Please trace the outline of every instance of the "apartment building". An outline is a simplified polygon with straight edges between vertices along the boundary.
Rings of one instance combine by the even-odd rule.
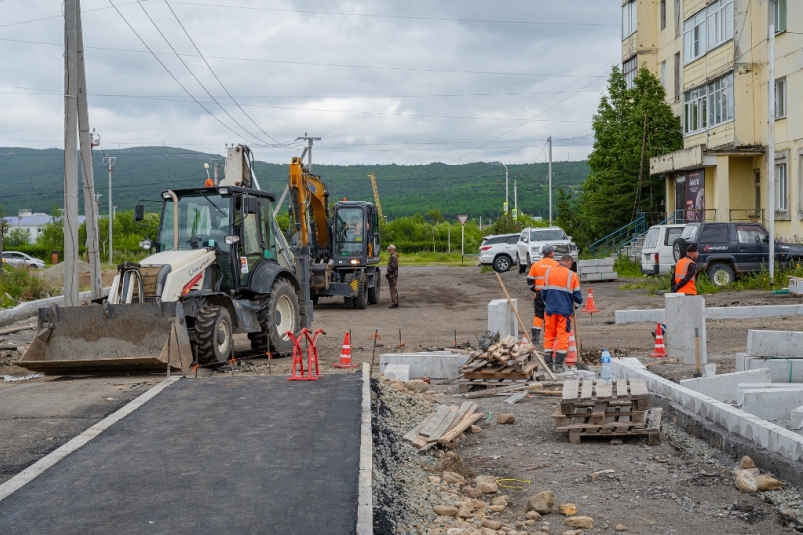
[[[622,0],[622,66],[625,77],[631,84],[637,69],[645,66],[660,78],[667,92],[667,101],[680,121],[684,135],[684,149],[650,159],[650,173],[666,176],[666,213],[684,221],[758,221],[766,223],[770,205],[774,211],[776,237],[794,240],[796,235],[803,238],[803,0]],[[769,30],[771,23],[775,29],[775,73],[773,82],[776,94],[772,108],[775,118],[774,166],[774,197],[771,203],[767,197],[767,149],[770,106],[768,100],[769,66]]]

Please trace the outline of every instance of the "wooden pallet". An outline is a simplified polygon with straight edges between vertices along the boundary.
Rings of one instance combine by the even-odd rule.
[[[660,434],[663,408],[653,408],[644,412],[644,421],[636,422],[631,420],[631,415],[622,414],[617,416],[613,416],[611,420],[601,424],[581,423],[576,423],[555,427],[556,431],[568,431],[568,439],[571,444],[580,444],[582,437],[595,437],[618,438],[629,436],[647,436],[649,446],[661,444]],[[555,418],[560,416],[556,411]]]
[[[646,411],[632,411],[630,406],[613,406],[602,403],[598,403],[593,407],[589,407],[587,411],[579,411],[570,415],[564,415],[558,407],[553,415],[553,421],[556,430],[568,430],[568,428],[564,429],[564,426],[583,425],[603,425],[611,423],[625,422],[629,421],[638,424],[644,424],[646,420]]]
[[[405,435],[403,439],[417,449],[425,451],[437,443],[448,444],[482,417],[484,413],[476,413],[477,404],[473,402],[465,402],[459,406],[440,405],[435,412],[431,414]]]
[[[485,359],[481,359],[463,367],[461,371],[464,378],[475,379],[530,379],[539,366],[537,361],[532,353],[527,353],[514,360],[511,360],[505,363],[497,362],[499,361],[491,362]]]
[[[479,379],[462,378],[458,383],[458,391],[462,393],[483,389],[494,389],[498,388],[519,386],[523,387],[527,384],[527,379],[512,379],[508,378],[504,379],[491,378]]]
[[[590,380],[568,380],[564,382],[562,398],[560,408],[562,414],[570,415],[587,412],[589,408],[597,412],[601,410],[600,406],[609,407],[627,407],[631,412],[644,411],[650,408],[649,394],[644,379],[618,379],[613,382],[607,383],[600,381],[595,384]]]

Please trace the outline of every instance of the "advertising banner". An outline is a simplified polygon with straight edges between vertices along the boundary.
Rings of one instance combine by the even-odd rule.
[[[685,222],[705,221],[705,199],[704,195],[705,177],[704,169],[701,169],[688,172],[686,176],[685,199]]]

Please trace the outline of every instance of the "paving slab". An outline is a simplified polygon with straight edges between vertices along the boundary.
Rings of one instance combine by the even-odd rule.
[[[737,354],[737,369],[740,364],[744,370],[749,370],[765,368],[770,370],[771,382],[776,383],[803,383],[803,359],[764,358],[760,357],[741,356]]]
[[[747,352],[750,356],[767,357],[796,358],[803,359],[803,332],[793,331],[748,330],[747,345]]]
[[[768,388],[766,389],[752,389],[740,391],[739,396],[742,401],[738,406],[744,411],[769,421],[790,420],[790,412],[803,404],[803,390],[799,388]]]
[[[380,354],[380,371],[383,375],[388,367],[395,364],[409,366],[409,379],[425,377],[437,379],[450,379],[460,375],[460,369],[468,359],[468,355],[453,353],[446,351],[428,352],[393,354]]]
[[[51,533],[149,533],[209,534],[228,533],[305,534],[355,534],[357,529],[358,483],[361,427],[362,379],[358,373],[326,376],[315,382],[287,382],[284,377],[219,377],[195,380],[184,378],[164,389],[154,398],[0,502],[0,533],[30,534]]]
[[[737,394],[736,401],[738,406],[743,405],[744,396],[744,392],[750,390],[763,389],[761,390],[776,389],[799,390],[803,391],[803,383],[746,383],[737,385]]]
[[[679,380],[681,385],[719,401],[732,401],[737,400],[739,385],[751,383],[771,383],[769,369],[756,369],[749,371],[743,371],[717,375],[710,377],[704,377]]]

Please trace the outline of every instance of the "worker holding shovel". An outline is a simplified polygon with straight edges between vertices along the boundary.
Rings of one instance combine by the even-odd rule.
[[[556,372],[562,372],[564,363],[568,354],[569,344],[569,334],[571,330],[571,319],[574,314],[575,304],[582,304],[583,300],[579,285],[579,277],[570,269],[573,262],[571,255],[566,254],[560,260],[559,266],[550,269],[546,272],[542,294],[545,304],[545,319],[544,344],[546,365]],[[556,346],[556,357],[553,365],[552,351]]]

